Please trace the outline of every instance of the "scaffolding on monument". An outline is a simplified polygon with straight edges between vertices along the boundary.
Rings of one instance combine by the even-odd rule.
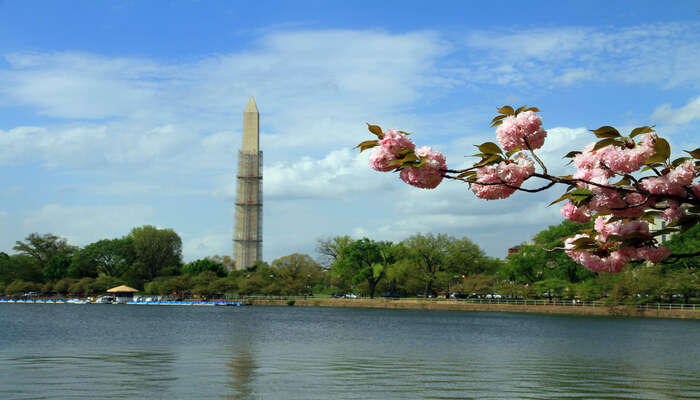
[[[253,265],[257,261],[262,259],[262,168],[263,152],[252,153],[239,151],[239,158],[237,179],[238,183],[236,203],[236,225],[234,231],[234,245],[237,268],[242,268]]]

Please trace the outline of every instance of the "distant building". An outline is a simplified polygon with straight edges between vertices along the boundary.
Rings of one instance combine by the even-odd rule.
[[[242,146],[238,156],[237,192],[235,204],[236,213],[233,243],[234,251],[235,269],[242,269],[249,268],[262,259],[262,153],[259,149],[259,113],[254,98],[251,97],[244,111],[242,139]]]

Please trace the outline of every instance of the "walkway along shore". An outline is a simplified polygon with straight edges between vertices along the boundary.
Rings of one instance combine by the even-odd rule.
[[[686,305],[681,309],[679,304],[675,304],[669,309],[668,305],[650,305],[644,308],[630,305],[609,306],[605,305],[585,305],[560,303],[550,303],[546,301],[528,302],[532,304],[517,304],[501,302],[482,302],[484,303],[450,300],[390,299],[344,299],[320,298],[322,299],[289,297],[285,299],[247,298],[246,302],[251,305],[270,306],[285,306],[290,299],[294,301],[294,306],[332,307],[346,307],[400,309],[467,311],[509,312],[548,314],[631,317],[700,319],[700,306]]]

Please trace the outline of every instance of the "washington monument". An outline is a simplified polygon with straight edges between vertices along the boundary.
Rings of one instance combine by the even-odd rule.
[[[234,256],[236,269],[243,269],[253,266],[257,261],[262,260],[262,153],[259,149],[259,113],[254,98],[251,97],[244,111],[242,139],[242,145],[239,154],[237,182],[237,193],[235,205],[236,212],[234,236]]]

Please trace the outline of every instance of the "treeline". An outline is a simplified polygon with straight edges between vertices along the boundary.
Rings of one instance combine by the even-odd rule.
[[[267,263],[262,261],[245,270],[238,270],[229,256],[214,256],[182,264],[182,239],[172,230],[147,226],[136,228],[122,238],[101,240],[81,248],[68,244],[66,240],[51,234],[32,234],[12,247],[18,254],[0,253],[0,293],[15,295],[31,292],[79,295],[98,294],[113,286],[125,284],[154,295],[167,295],[179,298],[191,296],[210,297],[218,295],[297,295],[355,293],[364,296],[416,297],[448,296],[454,292],[462,296],[499,296],[511,298],[528,298],[541,297],[595,300],[607,297],[615,301],[648,302],[680,296],[686,302],[696,295],[700,287],[697,270],[700,257],[682,259],[676,263],[655,265],[645,264],[629,265],[622,274],[595,274],[577,264],[561,251],[546,251],[563,245],[563,238],[583,228],[580,224],[567,221],[538,233],[531,242],[520,246],[504,260],[488,257],[472,240],[441,234],[416,234],[396,243],[365,238],[357,240],[344,236],[320,239],[317,244],[317,260],[306,254],[291,254]],[[665,243],[676,253],[694,252],[700,242],[699,227],[695,227]]]

